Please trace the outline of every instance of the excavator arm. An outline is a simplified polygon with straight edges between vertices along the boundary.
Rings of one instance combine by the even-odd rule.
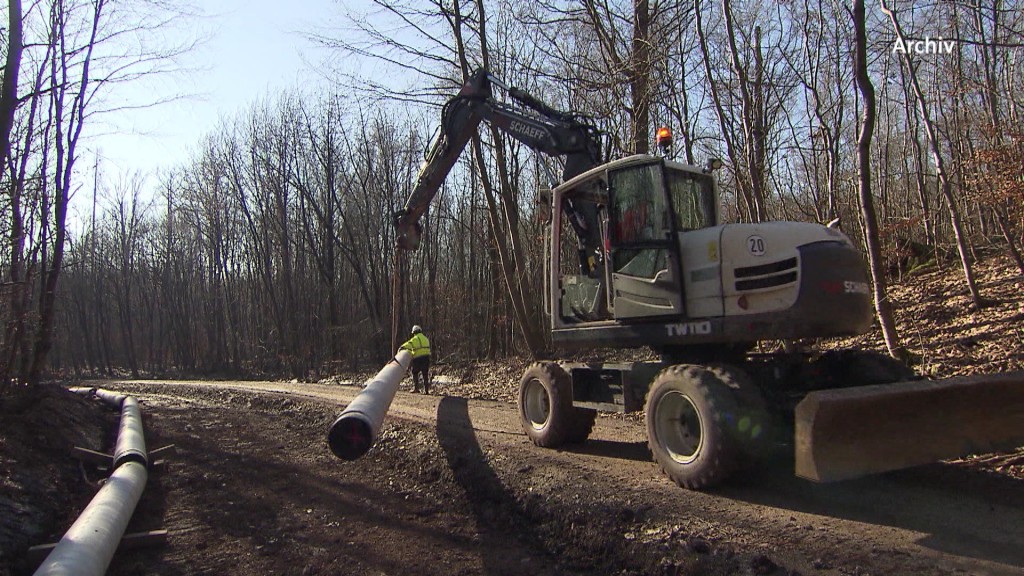
[[[504,85],[484,69],[478,69],[469,78],[457,95],[449,100],[442,109],[442,120],[439,132],[431,145],[417,178],[416,184],[403,209],[394,214],[398,247],[409,250],[416,249],[420,241],[420,219],[427,209],[466,146],[484,121],[540,153],[553,156],[566,156],[566,161],[562,177],[564,181],[599,164],[600,160],[599,131],[583,117],[554,109],[522,90]],[[494,86],[504,90],[511,99],[526,109],[521,110],[496,99],[493,93]]]

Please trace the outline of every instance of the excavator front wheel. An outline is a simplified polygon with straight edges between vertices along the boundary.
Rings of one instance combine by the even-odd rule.
[[[654,380],[648,394],[645,412],[649,447],[663,471],[681,487],[694,490],[708,488],[720,483],[736,470],[739,463],[740,447],[731,431],[729,415],[736,414],[737,402],[734,393],[716,372],[703,367],[692,365],[677,365],[664,369]]]
[[[568,443],[585,441],[593,426],[595,411],[580,409],[573,406],[571,378],[556,362],[537,362],[528,368],[521,379],[518,397],[518,405],[523,428],[529,438],[538,446],[552,448]]]

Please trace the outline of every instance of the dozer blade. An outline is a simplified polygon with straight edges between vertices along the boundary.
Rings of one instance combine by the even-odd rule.
[[[975,454],[1014,449],[1024,445],[1024,371],[1006,374],[959,377],[938,381],[914,381],[819,391],[808,394],[795,409],[795,451],[796,475],[820,482],[835,481]]]

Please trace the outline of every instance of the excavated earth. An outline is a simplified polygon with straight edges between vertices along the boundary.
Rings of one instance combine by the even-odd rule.
[[[537,449],[521,432],[513,396],[525,361],[441,366],[432,396],[411,394],[406,383],[394,402],[379,440],[366,457],[350,463],[334,458],[326,444],[326,429],[358,391],[359,376],[315,382],[194,382],[110,381],[86,383],[129,393],[141,401],[149,449],[173,445],[154,469],[128,532],[168,530],[165,543],[117,552],[108,574],[617,574],[713,575],[1024,574],[1024,450],[942,463],[835,484],[818,485],[793,477],[791,461],[776,459],[709,493],[683,491],[661,475],[646,449],[642,417],[601,416],[588,443],[559,450]],[[41,560],[28,547],[58,540],[94,493],[105,471],[71,459],[72,446],[109,450],[116,430],[116,412],[55,385],[9,388],[0,395],[0,576],[30,574]],[[1005,262],[979,270],[979,283],[993,305],[972,312],[955,279],[934,270],[892,291],[903,330],[924,371],[941,376],[1022,368],[1024,302],[1017,277]],[[878,348],[878,335],[842,344]]]

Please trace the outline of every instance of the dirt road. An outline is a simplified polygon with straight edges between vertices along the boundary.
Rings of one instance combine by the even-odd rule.
[[[326,445],[326,427],[360,389],[351,386],[293,383],[106,382],[103,387],[130,392],[142,401],[150,448],[173,443],[178,448],[167,469],[155,474],[130,530],[170,529],[168,545],[118,555],[109,573],[198,574],[565,574],[1021,574],[1024,570],[1024,480],[969,467],[943,464],[832,485],[816,485],[793,477],[785,462],[743,478],[711,493],[684,492],[661,475],[647,454],[642,421],[601,416],[588,443],[564,451],[535,448],[522,433],[514,404],[399,392],[377,445],[361,460],[346,463],[333,457]]]

